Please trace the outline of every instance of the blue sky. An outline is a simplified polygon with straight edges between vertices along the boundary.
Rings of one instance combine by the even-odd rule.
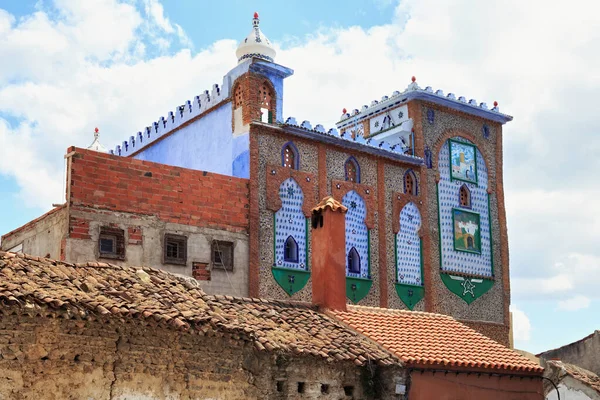
[[[495,2],[464,0],[441,2],[433,0],[313,1],[293,2],[114,0],[0,0],[0,46],[3,50],[0,81],[0,233],[10,231],[64,201],[64,152],[69,145],[88,146],[95,126],[100,128],[103,145],[112,147],[220,80],[235,63],[235,45],[249,33],[253,11],[261,13],[261,27],[278,49],[277,61],[295,70],[294,76],[286,80],[284,114],[332,127],[344,107],[352,109],[405,88],[414,74],[419,84],[492,104],[497,99],[501,109],[516,118],[504,128],[504,177],[509,229],[512,291],[517,347],[536,352],[571,342],[599,329],[600,281],[600,217],[595,208],[600,191],[597,174],[600,169],[600,121],[597,116],[600,58],[596,45],[600,40],[598,4],[591,1],[572,1],[568,15],[540,0]],[[562,32],[569,32],[568,42]]]

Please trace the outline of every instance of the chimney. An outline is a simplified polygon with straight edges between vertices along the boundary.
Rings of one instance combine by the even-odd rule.
[[[312,293],[313,303],[325,309],[346,311],[346,280],[345,267],[346,263],[345,246],[345,214],[348,209],[329,195],[321,201],[312,211]]]

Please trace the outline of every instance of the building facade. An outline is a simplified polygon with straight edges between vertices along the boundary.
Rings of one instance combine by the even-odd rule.
[[[294,72],[274,62],[275,52],[260,28],[256,13],[250,35],[238,46],[238,65],[224,76],[223,82],[182,105],[106,154],[95,149],[68,148],[67,157],[67,197],[65,205],[3,237],[1,248],[74,262],[106,260],[123,265],[146,265],[197,278],[207,292],[266,298],[312,301],[311,209],[328,195],[346,206],[344,239],[346,295],[348,303],[366,306],[434,312],[450,315],[499,342],[508,345],[510,292],[507,236],[502,173],[502,125],[513,118],[499,112],[499,108],[419,86],[414,78],[404,91],[398,91],[351,112],[344,111],[335,129],[283,117],[283,81]]]

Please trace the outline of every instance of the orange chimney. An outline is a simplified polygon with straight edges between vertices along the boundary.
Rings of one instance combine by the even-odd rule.
[[[345,214],[348,209],[329,195],[321,201],[312,211],[312,293],[313,303],[324,309],[328,309],[346,311],[345,254]]]

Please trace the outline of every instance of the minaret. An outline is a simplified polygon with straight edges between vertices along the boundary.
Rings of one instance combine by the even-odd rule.
[[[94,131],[94,140],[90,146],[89,145],[88,149],[100,152],[106,153],[107,151],[105,147],[99,142],[99,129],[96,127]]]
[[[276,53],[269,40],[262,32],[259,26],[260,22],[258,13],[255,11],[252,23],[253,28],[249,35],[240,43],[236,51],[236,55],[238,59],[238,64],[250,58],[259,58],[273,63]]]

